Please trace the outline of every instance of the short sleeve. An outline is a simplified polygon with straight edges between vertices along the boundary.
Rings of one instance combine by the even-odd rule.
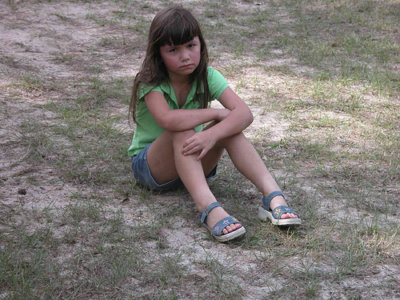
[[[208,67],[208,82],[211,99],[209,100],[219,99],[219,98],[225,89],[229,86],[226,80],[222,74],[218,71],[211,67]]]
[[[150,92],[153,91],[157,91],[162,93],[162,90],[160,86],[151,86],[143,84],[141,84],[139,85],[138,94],[138,100],[140,100]]]

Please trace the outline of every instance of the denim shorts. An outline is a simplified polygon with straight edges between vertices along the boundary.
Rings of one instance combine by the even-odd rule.
[[[179,178],[174,179],[168,182],[160,184],[156,182],[151,173],[148,165],[147,158],[147,154],[149,147],[150,149],[151,144],[149,144],[137,155],[132,157],[132,168],[134,177],[137,183],[151,190],[156,191],[164,191],[176,189],[184,186],[182,182]],[[207,181],[213,180],[216,175],[217,166],[215,166],[211,172],[206,176]]]

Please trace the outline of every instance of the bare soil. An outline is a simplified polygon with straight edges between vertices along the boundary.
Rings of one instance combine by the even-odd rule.
[[[108,186],[86,185],[62,178],[62,173],[53,162],[60,157],[49,149],[37,152],[37,163],[32,157],[31,147],[41,150],[40,140],[41,132],[37,132],[37,139],[27,136],[24,130],[28,124],[42,128],[63,124],[64,120],[57,114],[45,108],[46,104],[56,104],[76,97],[96,68],[101,68],[99,78],[106,80],[117,78],[129,81],[139,69],[145,48],[146,32],[141,31],[143,23],[148,24],[160,3],[146,3],[153,8],[148,9],[138,6],[137,19],[125,19],[112,22],[118,12],[123,11],[123,4],[116,1],[70,2],[2,1],[0,6],[0,229],[5,235],[15,225],[25,226],[33,231],[44,226],[48,217],[44,212],[49,211],[57,227],[53,230],[54,237],[62,237],[66,230],[62,221],[63,210],[74,203],[74,195],[78,193],[85,195],[100,195],[106,200],[102,208],[110,216],[121,210],[124,223],[129,226],[145,225],[155,220],[154,210],[182,209],[185,217],[173,215],[168,227],[161,229],[161,236],[158,241],[147,241],[141,246],[149,258],[157,253],[160,240],[171,255],[178,253],[189,277],[187,289],[180,297],[190,299],[196,289],[196,282],[204,283],[210,281],[209,274],[203,262],[219,262],[223,267],[223,275],[214,274],[213,281],[223,277],[225,291],[231,288],[226,282],[232,282],[241,287],[242,291],[237,297],[248,299],[264,299],[273,291],[285,288],[286,276],[280,269],[274,274],[267,270],[270,265],[277,267],[279,263],[271,261],[273,253],[245,248],[218,244],[210,239],[203,239],[208,233],[196,224],[197,214],[187,193],[160,195],[152,195],[149,204],[137,197],[126,198]],[[375,291],[363,294],[363,286],[378,287],[382,278],[388,273],[396,282],[400,282],[398,265],[384,265],[364,278],[347,278],[343,283],[324,281],[320,286],[320,296],[325,299],[341,299],[339,290],[357,287],[357,294],[366,299],[372,294],[378,298],[400,297],[399,292]],[[257,118],[248,133],[251,138],[259,139],[260,130],[267,132],[270,141],[281,141],[290,124],[276,113],[263,111],[262,107],[255,106],[253,111]],[[123,116],[114,126],[122,133],[127,135],[126,148],[129,144],[132,130],[127,120],[127,102],[106,100],[109,116]],[[259,196],[253,186],[245,185],[241,197],[248,200],[249,212],[243,212],[245,221],[255,216]],[[131,278],[125,284],[125,288],[141,295],[151,295],[155,286],[140,283],[139,279]],[[74,256],[78,244],[61,246],[54,255],[60,263]],[[288,255],[283,264],[290,264],[293,269],[305,267],[302,257]],[[309,271],[321,274],[332,272],[333,266],[310,264]],[[229,55],[222,52],[213,62],[214,67],[224,67]],[[57,147],[71,147],[69,139],[54,135]],[[224,298],[218,289],[204,291],[204,298]],[[296,62],[293,58],[269,62],[276,65]],[[328,202],[321,205],[321,210],[333,211]],[[314,186],[304,186],[304,191],[315,191]],[[248,68],[248,74],[257,73],[257,68]],[[9,296],[6,291],[1,290],[0,298]],[[257,2],[250,5],[247,1],[242,6],[258,6]],[[137,32],[133,33],[129,26],[137,26]],[[238,79],[232,79],[232,86],[238,85]],[[279,76],[268,81],[280,81]],[[291,22],[285,15],[283,22]],[[129,85],[125,93],[129,96]],[[126,161],[129,171],[129,157]],[[92,298],[89,294],[83,298]],[[128,170],[125,175],[131,176]]]

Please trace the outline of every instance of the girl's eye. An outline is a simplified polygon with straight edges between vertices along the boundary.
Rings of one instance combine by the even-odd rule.
[[[175,52],[176,50],[177,49],[173,48],[168,51],[169,52]]]

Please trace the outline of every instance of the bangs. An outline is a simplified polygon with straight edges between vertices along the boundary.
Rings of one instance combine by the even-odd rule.
[[[200,36],[201,32],[196,20],[190,20],[184,16],[176,15],[163,29],[158,42],[159,46],[170,45],[179,45],[184,44],[192,40],[197,36]]]

